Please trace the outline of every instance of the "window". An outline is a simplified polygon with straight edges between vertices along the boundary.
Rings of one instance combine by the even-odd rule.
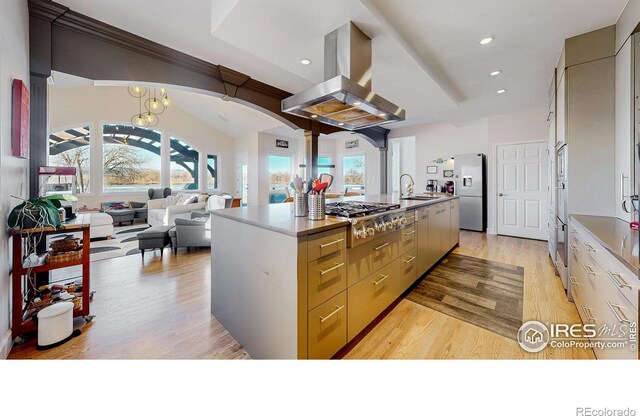
[[[218,189],[218,180],[217,155],[213,155],[209,154],[207,157],[207,171],[208,185],[208,189]]]
[[[327,165],[331,165],[331,157],[320,156],[319,158],[318,156],[318,165],[320,166]],[[330,174],[332,168],[326,167],[319,167],[318,170],[319,175],[325,173]]]
[[[157,131],[124,125],[103,125],[103,171],[104,175],[103,184],[104,192],[146,192],[147,188],[160,187],[161,169],[161,134]]]
[[[356,155],[354,156],[343,156],[343,183],[345,192],[349,190],[357,190],[364,191],[365,187],[365,155]]]
[[[287,188],[291,180],[292,174],[291,175],[292,158],[291,156],[269,155],[269,203],[276,203],[283,202],[288,197]]]
[[[90,126],[84,126],[58,132],[50,135],[49,140],[49,159],[48,164],[52,166],[65,167],[74,167],[77,169],[76,178],[76,182],[79,193],[88,193],[90,190]]]
[[[199,153],[187,143],[179,139],[171,137],[170,142],[171,153],[170,156],[170,187],[174,190],[199,190]]]

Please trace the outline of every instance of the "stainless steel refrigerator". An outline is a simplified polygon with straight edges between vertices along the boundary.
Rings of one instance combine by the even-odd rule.
[[[454,155],[454,173],[455,181],[454,188],[455,194],[460,197],[460,229],[485,232],[487,225],[486,176],[486,158],[484,154],[472,153],[474,154],[458,154]]]

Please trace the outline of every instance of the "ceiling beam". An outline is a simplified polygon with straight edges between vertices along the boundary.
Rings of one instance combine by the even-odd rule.
[[[431,62],[424,59],[421,55],[406,39],[405,35],[402,34],[400,29],[396,28],[385,14],[381,12],[372,0],[360,0],[364,7],[373,15],[375,19],[379,21],[386,31],[409,55],[421,68],[429,77],[433,79],[451,100],[457,105],[466,99],[455,83],[446,74],[442,69],[438,68]]]

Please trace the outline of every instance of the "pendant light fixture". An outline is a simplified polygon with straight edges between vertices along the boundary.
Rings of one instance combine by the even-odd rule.
[[[142,95],[138,97],[139,103],[139,110],[137,114],[132,117],[131,122],[134,127],[144,128],[148,127],[149,122],[148,124],[147,118],[143,115],[142,110]]]
[[[151,90],[141,86],[130,86],[128,89],[128,93],[139,100],[139,108],[137,114],[134,115],[131,120],[131,124],[136,127],[144,128],[157,126],[159,122],[159,115],[162,114],[171,103],[170,98],[169,100],[167,89],[163,86],[159,91],[160,95],[158,97],[156,88],[153,89],[153,96]],[[144,110],[143,112],[142,103],[144,98]]]

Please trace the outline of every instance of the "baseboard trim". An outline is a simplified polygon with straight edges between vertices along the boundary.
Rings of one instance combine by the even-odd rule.
[[[493,235],[497,235],[497,232],[495,228],[487,228],[487,234]]]
[[[8,356],[10,352],[13,345],[13,343],[12,334],[10,329],[7,329],[5,333],[0,341],[0,359],[6,359]]]

